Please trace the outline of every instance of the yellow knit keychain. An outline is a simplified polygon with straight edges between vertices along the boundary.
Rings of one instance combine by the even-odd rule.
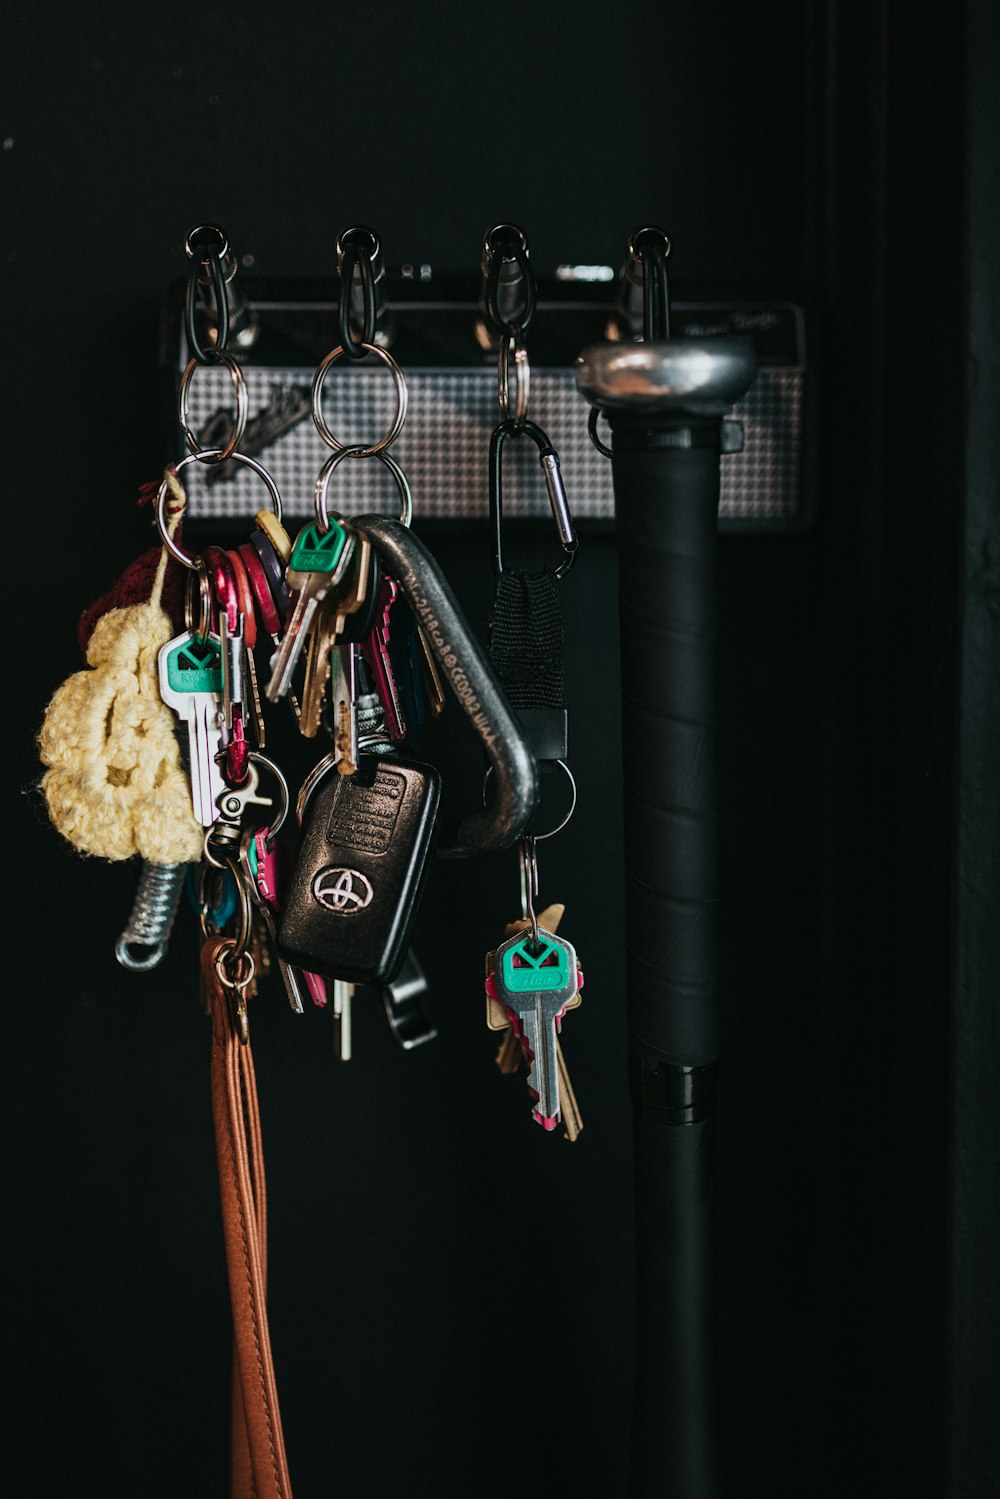
[[[97,621],[87,646],[88,669],[73,674],[56,690],[46,710],[38,739],[41,762],[48,768],[39,783],[54,827],[82,853],[110,860],[124,860],[135,854],[154,864],[194,862],[201,858],[204,831],[193,815],[190,781],[182,766],[174,712],[160,699],[157,655],[174,631],[161,602],[167,563],[164,546],[148,601],[110,610]],[[173,498],[168,530],[172,537],[186,505],[186,495],[174,471],[165,473]]]

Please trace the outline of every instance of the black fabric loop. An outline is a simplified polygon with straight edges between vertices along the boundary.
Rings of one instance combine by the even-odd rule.
[[[513,709],[563,706],[563,631],[558,593],[559,583],[554,573],[547,568],[539,573],[503,572],[498,578],[490,624],[490,658]]]

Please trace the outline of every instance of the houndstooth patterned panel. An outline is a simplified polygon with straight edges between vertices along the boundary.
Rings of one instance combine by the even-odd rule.
[[[496,370],[457,368],[407,368],[408,410],[403,430],[389,451],[407,474],[413,494],[415,519],[488,516],[488,448],[498,418]],[[744,451],[723,458],[719,522],[795,522],[801,510],[803,369],[764,365],[749,392],[730,413],[744,428]],[[278,486],[286,514],[298,517],[312,513],[314,482],[331,451],[317,432],[308,405],[313,368],[247,368],[250,423],[269,407],[278,422],[293,423],[257,455]],[[576,518],[614,516],[611,464],[591,443],[586,426],[590,409],[578,391],[573,369],[534,368],[531,375],[529,415],[546,431],[558,453],[567,497]],[[395,406],[392,380],[380,367],[331,367],[324,386],[324,416],[341,442],[371,442],[389,427]],[[228,463],[219,465],[190,464],[183,472],[193,517],[248,516],[268,502],[260,479],[245,467]],[[392,477],[380,462],[347,460],[336,469],[329,489],[329,507],[342,513],[395,512],[398,498]],[[550,506],[535,447],[528,441],[511,441],[504,446],[504,516],[548,516]],[[223,444],[232,422],[232,385],[227,371],[204,367],[190,387],[190,424],[206,443]]]

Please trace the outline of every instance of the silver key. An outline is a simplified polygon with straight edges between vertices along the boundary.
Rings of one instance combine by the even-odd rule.
[[[280,645],[272,663],[272,674],[266,689],[266,698],[275,703],[287,693],[296,666],[305,646],[317,607],[332,588],[336,588],[343,579],[354,550],[355,534],[332,519],[327,533],[321,533],[315,523],[304,528],[296,539],[286,574],[287,585],[297,596]]]
[[[561,1117],[558,1029],[562,1016],[580,988],[575,948],[568,942],[539,926],[536,945],[530,930],[518,933],[501,944],[494,955],[492,980],[495,996],[510,1013],[529,1060],[528,1087],[537,1100],[532,1116],[547,1130],[554,1129]]]
[[[355,989],[355,984],[343,980],[333,979],[333,1011],[335,1026],[337,1051],[338,1059],[345,1062],[351,1060],[352,1052],[352,1001]]]
[[[244,623],[242,615],[238,616],[237,630],[230,630],[226,613],[223,609],[218,614],[218,630],[221,652],[222,678],[222,707],[225,742],[229,742],[233,732],[234,709],[243,709],[245,692],[245,670],[246,654],[244,638]]]
[[[193,632],[187,631],[163,645],[158,655],[159,684],[162,698],[188,726],[189,767],[194,815],[203,826],[211,827],[219,817],[215,799],[225,791],[225,785],[216,758],[222,746],[223,735],[219,720],[222,688],[222,658],[219,640],[211,636],[201,642]]]

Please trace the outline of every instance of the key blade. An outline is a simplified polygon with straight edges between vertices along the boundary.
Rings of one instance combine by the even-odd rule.
[[[336,768],[341,775],[355,774],[357,767],[358,745],[357,741],[356,680],[354,646],[348,645],[335,649],[331,656],[330,673],[334,731],[334,744],[339,756]]]
[[[190,766],[192,785],[192,798],[197,819],[205,827],[212,827],[219,817],[217,800],[227,788],[215,757],[222,746],[222,735],[217,721],[218,707],[214,698],[199,694],[193,703],[189,720]]]
[[[279,971],[291,1007],[293,1011],[300,1014],[304,1013],[303,994],[298,970],[287,963],[278,953],[277,958]]]
[[[583,1123],[576,1097],[569,1075],[560,1038],[557,1034],[556,1040],[560,1090],[560,1102],[563,1126],[567,1139],[571,1142],[575,1141],[583,1129]]]
[[[286,630],[272,663],[272,673],[264,694],[270,702],[277,702],[287,693],[296,666],[307,639],[312,620],[321,598],[321,591],[325,593],[320,576],[316,574],[318,587],[314,590],[306,583],[297,596]]]
[[[352,1000],[354,992],[354,985],[347,981],[337,979],[333,981],[333,1010],[336,1034],[336,1043],[338,1059],[345,1062],[350,1061],[352,1056]]]
[[[560,1120],[559,1091],[559,1079],[556,1051],[557,1036],[554,1019],[542,996],[538,996],[534,1009],[521,1016],[522,1033],[529,1060],[527,1084],[537,1101],[532,1116],[548,1131],[554,1129]]]

